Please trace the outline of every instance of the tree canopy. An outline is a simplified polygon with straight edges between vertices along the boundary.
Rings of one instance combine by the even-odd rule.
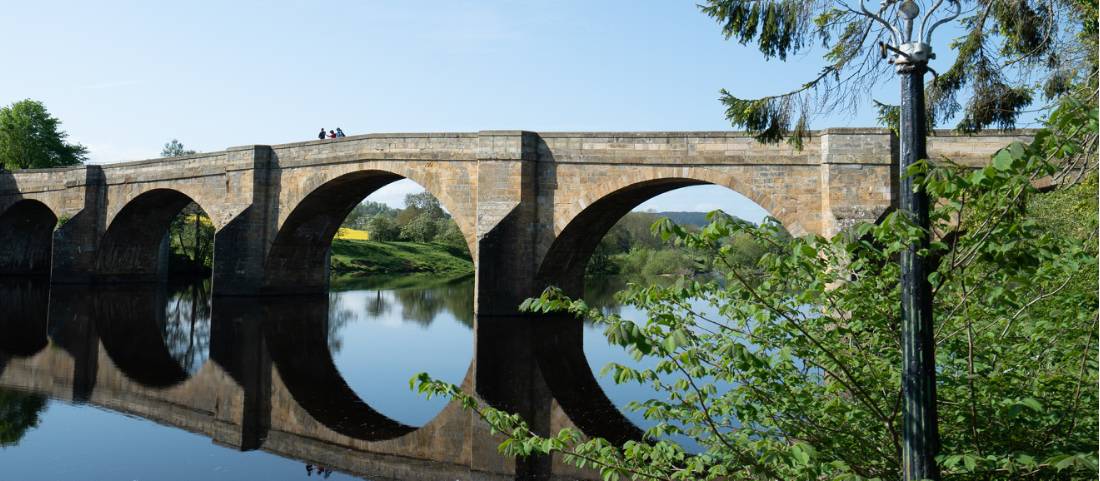
[[[59,167],[80,164],[87,159],[87,148],[80,144],[73,144],[66,141],[68,134],[59,129],[61,122],[50,114],[41,102],[27,99],[0,108],[0,167],[11,170]]]
[[[954,35],[949,45],[955,60],[927,83],[928,119],[934,127],[959,117],[955,127],[963,131],[977,131],[988,127],[1012,128],[1030,106],[1047,113],[1065,95],[1075,95],[1095,106],[1097,59],[1097,8],[1095,0],[948,0],[936,18],[943,18],[949,7],[959,6],[963,15],[937,31],[942,35]],[[859,5],[851,0],[707,0],[700,5],[702,12],[717,21],[725,37],[756,48],[765,58],[782,60],[814,50],[821,52],[822,63],[819,73],[792,91],[754,99],[721,90],[721,100],[727,108],[726,116],[735,126],[749,130],[759,141],[776,142],[786,139],[799,146],[813,118],[821,113],[850,111],[867,102],[874,86],[894,80],[893,67],[880,58],[879,41],[889,42],[890,32],[859,11]],[[896,18],[899,0],[885,0],[876,7],[883,18]],[[920,0],[924,13],[944,0]],[[880,118],[889,119],[891,106],[881,104]],[[951,58],[949,52],[939,52],[940,58]]]
[[[368,230],[371,240],[383,242],[400,240],[422,243],[434,242],[467,250],[465,238],[453,219],[443,208],[438,199],[428,192],[423,191],[406,195],[404,201],[405,207],[400,209],[392,208],[383,203],[368,201],[358,204],[349,214],[343,223],[344,227]]]
[[[179,156],[192,155],[198,153],[194,150],[186,149],[182,143],[176,139],[173,139],[169,142],[165,143],[162,149],[161,154],[162,157],[175,157]]]

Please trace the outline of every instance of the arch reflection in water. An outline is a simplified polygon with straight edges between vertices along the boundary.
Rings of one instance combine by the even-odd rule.
[[[211,313],[209,281],[190,284],[150,284],[102,287],[93,291],[93,313],[96,329],[108,356],[128,377],[147,387],[165,388],[177,385],[185,381],[199,370],[209,356]]]
[[[0,359],[9,356],[27,357],[35,354],[47,346],[48,299],[49,289],[45,281],[38,279],[2,279],[0,283],[0,343]]]
[[[397,386],[386,386],[364,401],[345,379],[364,369],[362,364],[339,365],[332,359],[333,334],[342,334],[342,353],[361,347],[353,329],[361,326],[364,337],[377,338],[378,358],[395,360],[406,347],[380,331],[402,327],[408,339],[419,339],[428,353],[437,353],[442,344],[473,348],[469,323],[476,326],[479,372],[467,372],[468,358],[450,362],[457,382],[496,406],[514,409],[532,418],[540,430],[574,426],[604,437],[632,436],[631,430],[593,381],[579,347],[579,320],[563,320],[567,326],[543,318],[499,317],[471,322],[468,303],[469,280],[415,288],[366,286],[328,296],[268,298],[218,298],[210,309],[209,340],[168,341],[187,338],[172,333],[198,333],[201,329],[186,327],[168,329],[176,295],[191,295],[188,290],[161,285],[86,289],[56,286],[49,294],[48,324],[52,341],[61,349],[39,349],[29,357],[4,356],[0,385],[67,400],[71,399],[197,433],[236,449],[261,449],[286,457],[379,479],[509,479],[550,472],[572,473],[571,469],[547,461],[516,463],[497,454],[497,439],[474,415],[451,403],[436,415],[437,408],[420,411],[432,420],[417,428],[389,417],[390,411],[372,405],[394,394],[407,393],[408,372],[425,368],[390,363]],[[186,362],[172,355],[210,343],[210,362],[193,374],[184,369]],[[40,319],[43,296],[0,296],[0,312],[17,312],[39,305]],[[9,337],[16,350],[33,352],[43,335]],[[332,328],[330,305],[348,321],[340,328]],[[81,447],[60,439],[56,445],[80,458]],[[412,407],[427,405],[412,393],[400,401]],[[68,416],[60,422],[78,425],[87,416]],[[18,446],[7,453],[34,453]],[[178,316],[189,326],[196,316]],[[14,332],[18,325],[8,322],[4,330]],[[75,412],[80,406],[48,412]],[[182,308],[195,297],[180,300]],[[435,375],[441,367],[426,368]],[[371,316],[389,314],[389,320]]]
[[[368,404],[381,415],[405,426],[423,426],[443,409],[446,403],[444,399],[427,400],[408,389],[408,380],[418,372],[430,372],[442,379],[458,384],[462,382],[472,358],[473,342],[473,288],[472,279],[439,280],[406,278],[384,280],[375,279],[341,284],[328,296],[302,298],[289,302],[287,308],[297,312],[298,319],[269,320],[279,323],[291,322],[294,328],[313,325],[311,337],[325,335],[323,347],[319,342],[306,343],[304,339],[271,339],[272,354],[280,373],[295,366],[283,366],[274,348],[295,341],[288,355],[314,357],[314,366],[332,366],[332,377],[326,381],[330,386],[318,385],[317,373],[301,373],[315,385],[309,391],[323,392],[334,386],[340,392],[345,386],[350,390],[340,396],[354,395],[355,401]],[[316,397],[308,392],[298,391],[294,396],[306,399]],[[283,318],[288,310],[276,316]]]

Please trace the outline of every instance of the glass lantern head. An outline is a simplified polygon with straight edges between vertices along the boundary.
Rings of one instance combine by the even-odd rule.
[[[899,6],[899,15],[908,21],[914,21],[920,13],[920,8],[916,2],[912,0],[906,0]]]

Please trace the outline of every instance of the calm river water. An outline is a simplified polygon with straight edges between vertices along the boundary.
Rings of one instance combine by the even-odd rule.
[[[186,380],[232,378],[248,392],[248,350],[237,347],[220,347],[218,329],[247,331],[238,320],[218,328],[211,313],[239,308],[232,301],[211,300],[208,283],[166,286],[137,291],[89,291],[16,282],[0,285],[0,480],[120,480],[357,479],[322,461],[345,451],[339,446],[316,443],[305,456],[279,447],[271,435],[256,449],[240,450],[247,422],[220,412],[250,412],[252,404],[276,411],[287,402],[277,395],[257,401],[245,395],[238,401],[244,408],[234,411],[238,398],[220,396],[197,409],[190,400],[212,397]],[[309,412],[309,402],[341,419],[358,416],[332,401],[342,382],[362,401],[356,405],[403,425],[418,427],[431,423],[447,406],[442,399],[428,400],[409,389],[409,378],[420,371],[459,385],[467,375],[475,351],[472,279],[449,280],[427,279],[366,280],[334,287],[325,300],[280,301],[279,309],[259,314],[266,317],[325,316],[317,322],[328,351],[317,347],[321,360],[311,354],[281,354],[278,344],[267,347],[280,375],[268,390],[305,383],[294,396]],[[597,327],[583,326],[583,352],[594,372],[609,361],[632,362],[622,349],[608,346]],[[615,385],[605,377],[597,376],[600,388],[617,407],[651,394],[644,388]],[[207,428],[190,424],[191,416],[207,416],[234,428],[226,439],[212,440]],[[100,344],[89,346],[81,320],[95,329]],[[84,358],[99,360],[92,372],[80,365]],[[640,416],[627,412],[627,418],[641,425]],[[179,396],[177,413],[170,396]],[[636,318],[638,313],[626,310],[623,316]],[[166,401],[157,393],[172,393]]]

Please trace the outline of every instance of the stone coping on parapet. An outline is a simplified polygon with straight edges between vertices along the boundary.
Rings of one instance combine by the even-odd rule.
[[[344,142],[358,140],[383,139],[416,138],[477,138],[480,134],[476,132],[428,132],[424,133],[373,133],[354,135],[350,135],[345,137],[332,139],[318,139],[296,142],[269,145],[273,149],[277,149],[316,145],[321,145],[336,142]],[[240,148],[250,148],[253,146],[244,146]]]
[[[99,164],[81,164],[79,165],[67,166],[61,167],[28,169],[6,170],[0,167],[0,173],[41,173],[60,172],[82,170],[90,166],[99,166]]]
[[[214,151],[173,157],[168,157],[123,161],[107,163],[85,164],[70,166],[50,168],[30,169],[21,169],[10,171],[5,171],[0,168],[0,172],[19,173],[39,173],[58,172],[80,170],[90,167],[105,169],[110,169],[130,167],[151,164],[192,160],[207,157],[216,157],[225,155],[225,151]]]
[[[168,162],[177,162],[224,155],[228,152],[253,149],[262,146],[278,149],[282,149],[349,141],[394,138],[476,138],[480,136],[511,136],[529,133],[545,138],[689,138],[752,138],[751,134],[744,131],[537,131],[515,130],[490,130],[477,132],[375,133],[355,135],[334,139],[314,140],[277,144],[254,144],[229,147],[220,151],[204,152],[176,157],[160,158],[38,169],[21,169],[1,172],[20,173],[60,172],[95,167],[110,169]],[[1040,129],[989,130],[975,133],[960,132],[953,129],[936,129],[930,132],[930,137],[1033,137]],[[806,136],[810,138],[833,134],[840,135],[893,135],[889,128],[863,127],[835,127],[807,132]]]
[[[753,134],[743,131],[534,131],[538,136],[546,138],[581,137],[594,137],[598,138],[611,137],[633,138],[688,137],[713,138],[752,138]],[[930,132],[930,137],[992,137],[1015,136],[1032,136],[1040,129],[990,130],[974,133],[959,132],[953,129],[936,129]],[[862,135],[891,135],[892,131],[888,128],[868,127],[835,127],[807,132],[806,137],[818,137],[831,134]]]

